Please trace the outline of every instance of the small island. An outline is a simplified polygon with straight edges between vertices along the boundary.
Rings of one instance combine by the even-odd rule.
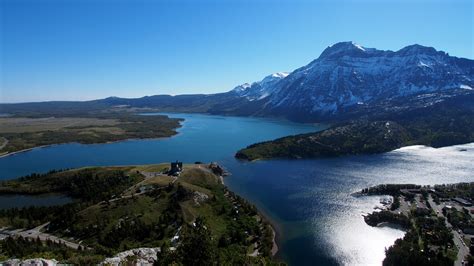
[[[102,263],[154,263],[158,265],[180,264],[189,265],[210,265],[215,262],[222,264],[279,264],[272,259],[275,253],[274,230],[254,206],[225,187],[222,181],[225,170],[216,163],[206,164],[201,163],[189,164],[174,162],[170,164],[106,167],[91,167],[63,170],[56,170],[43,174],[34,174],[0,183],[0,195],[11,194],[44,195],[50,193],[59,193],[69,197],[74,201],[64,205],[44,207],[36,206],[0,210],[0,261],[33,259],[40,260],[53,260],[63,263],[86,265]]]
[[[405,236],[401,239],[396,240],[394,244],[386,250],[386,256],[382,265],[465,265],[472,265],[474,261],[474,208],[471,203],[474,198],[474,183],[459,183],[446,185],[424,186],[412,184],[386,184],[364,189],[355,195],[359,196],[390,195],[394,199],[389,202],[383,201],[385,208],[378,209],[364,217],[365,222],[371,226],[393,225],[400,227],[406,231]]]

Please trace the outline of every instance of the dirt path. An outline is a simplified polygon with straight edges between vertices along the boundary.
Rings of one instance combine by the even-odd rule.
[[[8,139],[7,139],[3,137],[1,137],[2,143],[1,145],[0,143],[0,150],[1,150],[9,143]]]
[[[150,172],[140,171],[140,175],[141,174],[147,179],[155,177],[164,176],[169,176],[160,172]],[[178,177],[176,176],[171,176],[173,179],[172,183],[175,183],[177,181]]]

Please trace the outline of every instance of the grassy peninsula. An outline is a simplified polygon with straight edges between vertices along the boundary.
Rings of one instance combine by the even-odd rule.
[[[19,113],[12,116],[0,117],[0,155],[4,155],[41,146],[64,143],[75,142],[86,144],[111,142],[132,139],[153,138],[168,137],[176,134],[176,130],[179,126],[180,119],[172,119],[165,116],[142,116],[123,111],[117,111],[109,110],[107,111],[84,113],[39,113],[35,115],[28,113]]]
[[[121,252],[140,249],[144,252],[151,249],[158,251],[155,263],[159,265],[177,264],[194,265],[230,264],[235,265],[262,265],[277,264],[272,260],[273,232],[270,226],[258,213],[256,208],[245,200],[227,189],[222,183],[219,168],[214,165],[198,164],[184,165],[179,174],[169,175],[170,164],[114,167],[95,167],[54,171],[44,174],[34,174],[14,180],[5,181],[0,184],[0,195],[8,193],[32,194],[61,193],[73,198],[74,202],[62,206],[17,208],[0,210],[0,235],[7,235],[0,243],[0,261],[15,257],[21,259],[39,257],[75,264],[96,264]],[[133,255],[121,259],[131,262],[140,260],[139,256]]]

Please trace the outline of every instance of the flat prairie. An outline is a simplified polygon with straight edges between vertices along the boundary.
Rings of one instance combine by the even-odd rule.
[[[58,118],[54,117],[40,118],[7,117],[0,117],[0,133],[17,133],[36,132],[52,130],[57,130],[65,128],[78,127],[97,127],[112,126],[116,125],[120,122],[115,119],[84,118],[70,117],[62,117]]]
[[[0,117],[0,157],[15,152],[22,151],[41,146],[64,143],[75,142],[86,144],[111,142],[129,139],[136,139],[168,137],[176,134],[175,129],[180,126],[179,119],[171,119],[165,116],[142,116],[125,113],[115,113],[113,114],[95,114],[100,117],[55,117],[51,116],[34,118],[30,117]]]

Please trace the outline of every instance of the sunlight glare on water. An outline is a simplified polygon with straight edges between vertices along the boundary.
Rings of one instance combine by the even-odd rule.
[[[355,167],[350,163],[352,170],[345,168],[340,170],[350,173],[353,177],[364,179],[368,184],[395,183],[437,184],[474,181],[474,144],[469,144],[435,149],[430,147],[420,146],[405,147],[386,154],[385,156],[391,161],[384,163],[383,168],[376,164],[365,167]],[[341,192],[333,198],[341,203],[339,210],[332,212],[326,219],[325,223],[327,229],[322,231],[327,241],[327,252],[333,256],[340,258],[339,262],[345,265],[380,265],[385,256],[384,250],[393,244],[395,239],[403,237],[404,232],[395,228],[385,227],[370,227],[365,224],[362,214],[371,212],[375,206],[381,206],[379,196],[366,197],[354,197]]]

